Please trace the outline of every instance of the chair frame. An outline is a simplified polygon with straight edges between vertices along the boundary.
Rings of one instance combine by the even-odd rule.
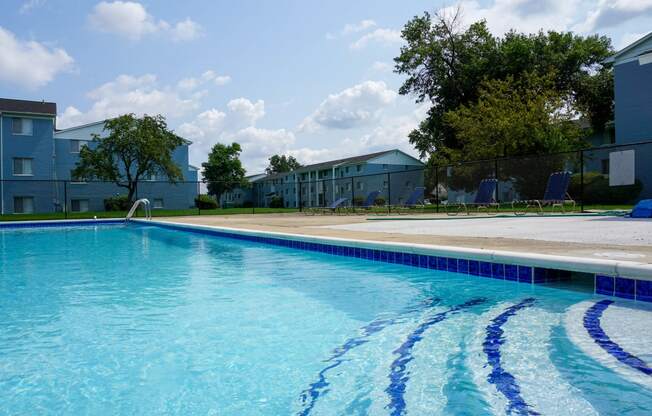
[[[570,181],[571,172],[567,171],[561,171],[559,172],[553,172],[549,177],[543,199],[525,200],[518,200],[512,201],[512,207],[513,211],[516,216],[522,216],[527,215],[531,207],[537,208],[537,215],[542,216],[545,214],[543,208],[548,206],[552,207],[551,213],[554,213],[555,207],[559,207],[560,213],[565,214],[566,213],[565,204],[568,203],[572,205],[571,213],[576,209],[576,201],[572,198],[568,192],[568,188]],[[555,175],[559,176],[563,175],[564,182],[561,184],[564,193],[562,199],[556,198],[552,198],[546,199],[546,195],[550,194],[551,181]],[[522,210],[516,207],[517,204],[525,204]]]
[[[482,179],[479,185],[477,194],[476,195],[476,199],[482,189],[484,184],[489,183],[493,184],[493,189],[491,193],[491,202],[477,202],[467,203],[463,202],[454,204],[446,204],[445,207],[446,214],[450,216],[456,216],[465,211],[467,215],[471,215],[470,207],[476,207],[476,212],[479,213],[483,208],[488,215],[497,215],[500,210],[500,205],[496,200],[493,194],[497,186],[498,181],[492,178]],[[451,211],[452,207],[456,207],[456,211]],[[489,210],[495,207],[495,212]]]

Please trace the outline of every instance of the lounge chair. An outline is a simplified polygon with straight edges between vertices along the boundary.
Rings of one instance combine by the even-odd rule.
[[[380,194],[382,192],[378,191],[371,191],[367,196],[365,200],[361,205],[357,207],[353,206],[353,212],[355,212],[359,209],[365,211],[370,211],[376,206],[375,204],[376,200]]]
[[[539,200],[533,200],[513,201],[512,206],[515,215],[525,215],[530,207],[534,206],[538,209],[537,214],[544,215],[543,209],[546,205],[552,207],[553,212],[555,207],[559,207],[561,213],[565,213],[565,203],[568,202],[572,204],[573,210],[575,209],[576,203],[568,193],[568,188],[570,184],[571,176],[571,172],[567,171],[553,172],[549,177],[543,199]],[[522,211],[517,205],[526,204]]]
[[[390,212],[392,208],[399,214],[403,213],[407,213],[411,210],[423,209],[425,207],[424,202],[424,195],[425,187],[416,187],[413,191],[409,196],[406,202],[400,205],[390,207]]]
[[[469,203],[462,202],[457,204],[446,204],[446,213],[451,216],[458,215],[460,212],[465,211],[467,215],[470,215],[470,207],[475,207],[478,212],[482,209],[485,209],[488,214],[494,214],[488,210],[493,207],[497,214],[500,206],[494,197],[494,192],[496,191],[498,182],[497,179],[483,179],[480,183],[473,202]]]
[[[330,214],[334,214],[342,212],[345,204],[348,200],[348,198],[339,198],[333,202],[329,205],[324,207],[318,207],[310,208],[306,209],[306,215],[314,215],[318,213],[325,214],[329,213]]]

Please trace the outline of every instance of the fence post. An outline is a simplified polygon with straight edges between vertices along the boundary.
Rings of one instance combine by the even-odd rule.
[[[580,208],[582,214],[584,211],[584,151],[580,149],[580,204]]]
[[[196,182],[196,188],[197,192],[196,203],[198,211],[198,215],[201,215],[201,200],[200,183],[198,182]]]
[[[391,173],[389,172],[387,173],[388,199],[387,204],[388,214],[392,213],[391,212]]]
[[[353,208],[355,207],[354,202],[355,196],[354,177],[353,175],[351,178],[351,207]]]
[[[68,214],[67,201],[68,201],[67,194],[67,181],[64,181],[64,203],[63,207],[64,211],[64,218],[66,219],[68,218]]]
[[[297,183],[298,189],[298,202],[299,212],[302,212],[302,185],[300,179],[298,179],[296,183]]]
[[[496,158],[494,162],[494,177],[496,180],[495,195],[496,201],[499,205],[500,204],[499,195],[499,178],[498,171],[499,173],[498,166],[498,158]]]
[[[439,213],[440,205],[439,185],[439,183],[438,166],[435,166],[435,187],[436,207],[436,213]]]

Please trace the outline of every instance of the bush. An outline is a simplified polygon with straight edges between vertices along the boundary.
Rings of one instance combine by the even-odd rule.
[[[374,204],[377,206],[384,206],[386,203],[386,201],[384,197],[383,197],[380,196],[375,199]]]
[[[283,208],[284,206],[284,202],[283,197],[279,196],[273,196],[270,201],[269,206],[271,208]]]
[[[218,208],[218,204],[216,200],[212,197],[210,195],[204,194],[199,194],[195,199],[195,204],[197,208],[202,209],[214,209]]]
[[[130,209],[131,204],[126,195],[119,195],[105,199],[104,200],[104,207],[106,211],[126,211]]]
[[[584,204],[628,204],[635,203],[642,189],[642,183],[637,179],[633,185],[615,186],[609,186],[609,179],[607,175],[603,175],[596,172],[588,172],[584,174],[584,188],[582,193],[580,174],[573,174],[569,188],[569,192],[572,197],[577,200],[583,199]]]
[[[353,201],[353,205],[356,206],[362,206],[366,201],[366,197],[354,197]],[[374,205],[379,206],[384,206],[386,201],[384,197],[380,196],[374,200]]]
[[[252,208],[253,206],[253,202],[251,201],[246,201],[242,204],[242,208]]]

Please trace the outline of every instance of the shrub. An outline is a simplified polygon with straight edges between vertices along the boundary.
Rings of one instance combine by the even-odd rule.
[[[642,183],[637,179],[633,185],[615,186],[609,186],[609,177],[596,172],[588,172],[584,174],[584,186],[582,191],[580,174],[574,174],[571,179],[569,190],[571,197],[578,200],[583,199],[584,204],[629,204],[635,202],[642,189]]]
[[[214,209],[218,208],[218,204],[216,200],[212,197],[210,195],[204,194],[199,194],[195,199],[195,204],[197,208],[202,209]]]
[[[252,208],[253,206],[253,202],[251,201],[246,201],[242,204],[242,208]]]
[[[377,206],[384,206],[386,202],[385,198],[380,196],[375,199],[374,204]]]
[[[270,201],[269,206],[271,208],[283,208],[284,206],[284,202],[283,197],[279,196],[273,196]]]
[[[104,207],[106,211],[127,211],[130,207],[130,202],[127,197],[127,195],[117,195],[115,196],[104,199]]]

